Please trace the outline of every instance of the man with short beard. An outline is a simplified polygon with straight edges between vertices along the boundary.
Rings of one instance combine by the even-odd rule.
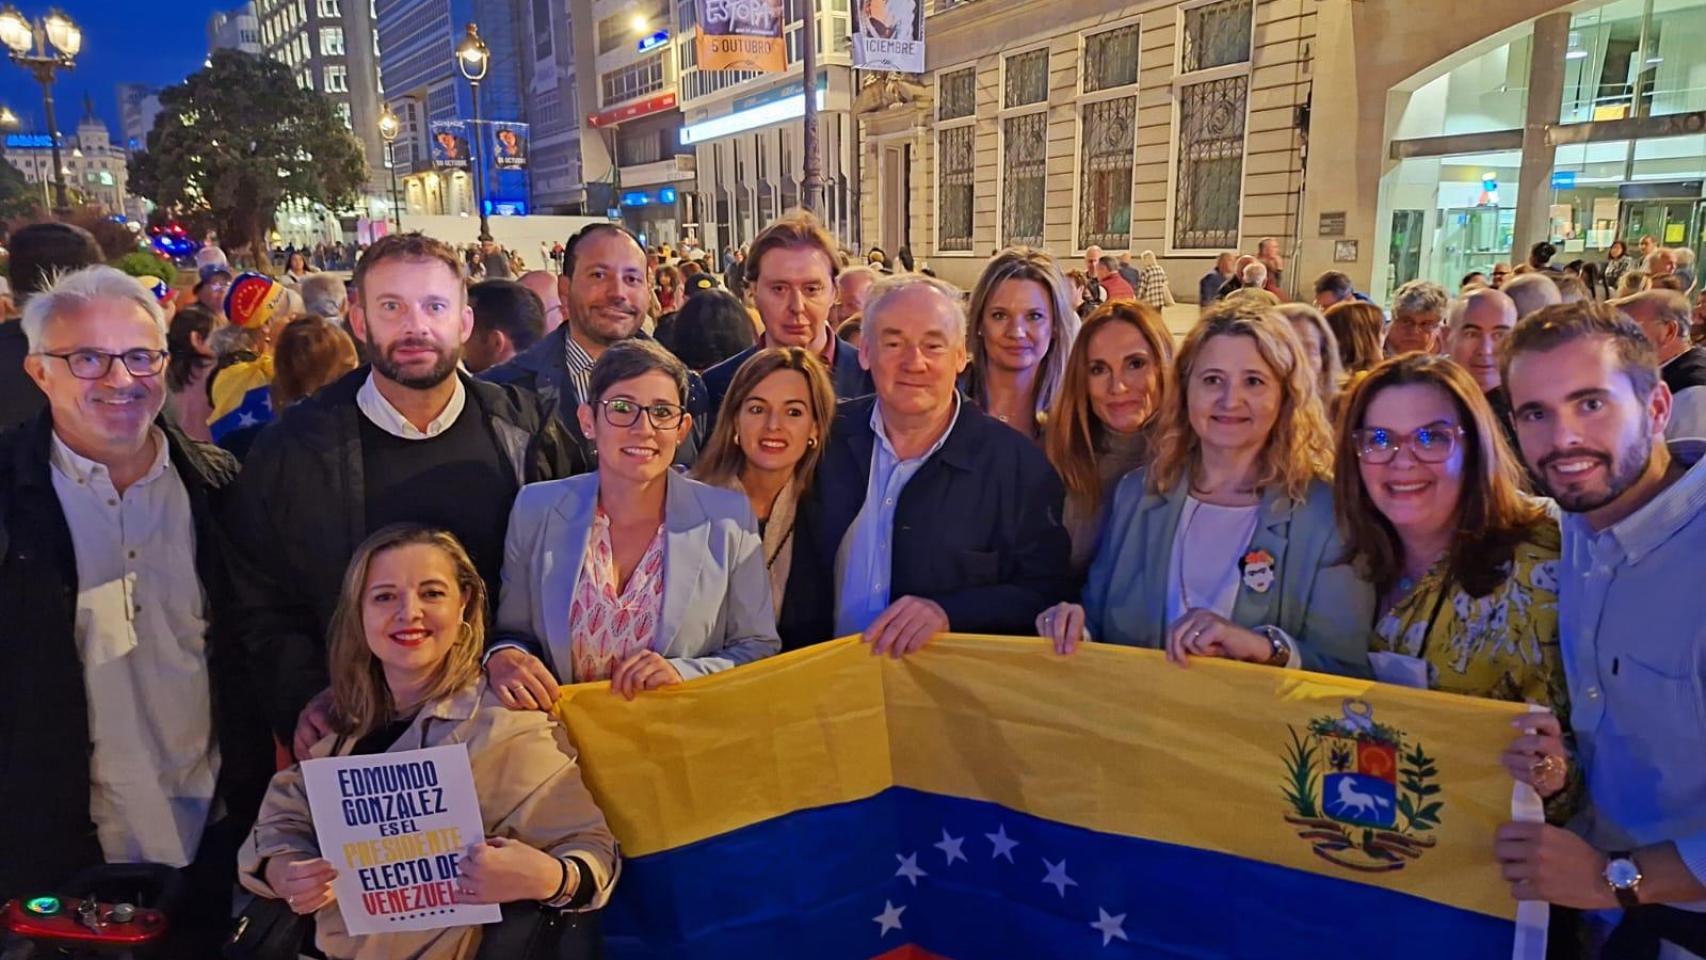
[[[518,389],[475,381],[456,369],[474,325],[459,258],[452,247],[414,232],[383,237],[368,249],[355,268],[351,326],[371,361],[293,407],[260,434],[238,481],[229,520],[240,555],[236,573],[240,634],[255,675],[266,679],[264,706],[274,732],[300,759],[329,728],[325,641],[346,565],[361,539],[390,523],[409,522],[447,529],[463,543],[486,582],[498,582],[510,508],[520,485],[580,473],[586,466],[541,399]]]
[[[1673,406],[1652,344],[1637,325],[1608,305],[1580,302],[1547,307],[1520,321],[1504,344],[1502,367],[1524,456],[1563,511],[1558,634],[1568,687],[1574,751],[1565,751],[1557,718],[1531,714],[1516,722],[1526,729],[1505,755],[1505,766],[1519,779],[1558,792],[1577,763],[1587,802],[1569,829],[1538,823],[1508,823],[1496,833],[1494,850],[1514,897],[1590,911],[1590,923],[1621,924],[1604,946],[1604,957],[1687,957],[1697,952],[1706,917],[1706,726],[1699,695],[1706,682],[1706,597],[1689,580],[1706,546],[1706,441],[1663,439]]]
[[[648,337],[640,327],[652,302],[646,251],[632,233],[617,223],[597,223],[584,228],[568,240],[564,253],[566,286],[562,299],[566,322],[509,361],[481,373],[481,380],[521,387],[554,404],[559,422],[579,447],[587,464],[597,462],[589,439],[584,436],[573,413],[587,394],[592,366],[609,345],[634,337]],[[710,421],[706,386],[698,374],[690,373],[687,407],[694,419],[694,430],[677,448],[676,463],[691,466],[706,437],[704,424]]]

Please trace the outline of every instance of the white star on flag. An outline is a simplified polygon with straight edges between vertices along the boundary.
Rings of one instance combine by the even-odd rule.
[[[900,916],[907,907],[903,905],[898,907],[894,906],[891,901],[885,900],[885,910],[871,920],[879,924],[881,928],[879,936],[885,936],[891,930],[902,930]]]
[[[917,866],[917,853],[903,857],[896,853],[897,860],[901,863],[895,875],[909,880],[915,888],[919,877],[928,876],[927,872]]]
[[[248,412],[243,412],[239,414],[238,428],[245,428],[253,426],[258,422],[257,418]]]
[[[1043,863],[1048,872],[1041,882],[1055,886],[1060,896],[1064,899],[1066,887],[1078,885],[1076,881],[1071,879],[1065,872],[1066,863],[1064,859],[1057,864],[1052,864],[1043,857]]]
[[[992,859],[1004,858],[1010,863],[1014,863],[1011,851],[1018,845],[1016,841],[1009,839],[1005,833],[1004,825],[998,825],[997,833],[985,834],[994,846]]]
[[[945,854],[949,866],[957,859],[961,860],[967,860],[961,849],[964,838],[952,837],[944,828],[942,834],[943,840],[933,845]]]
[[[1102,908],[1098,907],[1099,920],[1088,925],[1102,933],[1104,947],[1108,946],[1114,937],[1129,942],[1128,938],[1123,929],[1123,924],[1126,914],[1110,915]]]

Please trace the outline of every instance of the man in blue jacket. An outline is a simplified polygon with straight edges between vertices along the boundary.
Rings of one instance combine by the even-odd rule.
[[[563,258],[568,283],[562,299],[565,322],[509,360],[480,372],[481,381],[515,386],[534,393],[554,407],[555,418],[577,447],[579,459],[587,466],[597,462],[592,442],[581,430],[575,413],[586,394],[593,364],[609,345],[631,338],[647,338],[642,325],[652,299],[645,248],[632,232],[619,224],[602,222],[588,225],[568,240]],[[705,385],[697,374],[690,373],[686,406],[694,419],[694,429],[677,449],[676,463],[691,467],[709,432]]]
[[[848,399],[872,393],[871,376],[862,369],[855,351],[839,341],[828,321],[838,295],[839,258],[836,241],[809,212],[791,214],[774,222],[754,240],[744,268],[765,332],[756,345],[708,369],[704,375],[711,415],[704,427],[708,431],[737,370],[755,353],[767,347],[803,347],[819,357],[830,372],[837,399]]]
[[[1028,635],[1040,610],[1074,593],[1069,541],[1061,521],[1063,486],[1037,446],[960,398],[954,382],[966,365],[965,316],[956,289],[930,278],[906,273],[878,283],[867,306],[860,361],[873,377],[876,395],[840,404],[813,490],[802,507],[781,629],[786,649],[860,633],[876,652],[899,656],[917,650],[933,635],[947,630]]]

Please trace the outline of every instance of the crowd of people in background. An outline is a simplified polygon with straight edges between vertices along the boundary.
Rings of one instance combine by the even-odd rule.
[[[1552,902],[1555,957],[1706,954],[1706,604],[1682,575],[1706,545],[1706,336],[1690,252],[1658,248],[1558,266],[1550,243],[1449,290],[1426,280],[1400,285],[1383,308],[1338,271],[1321,274],[1292,302],[1280,242],[1220,255],[1198,286],[1201,316],[1180,340],[1165,322],[1175,294],[1156,256],[1087,249],[1082,270],[1035,249],[997,251],[968,291],[940,280],[903,249],[849,252],[809,214],[789,213],[738,250],[652,248],[617,223],[597,223],[542,251],[535,271],[493,243],[465,250],[414,232],[383,237],[359,252],[349,284],[327,269],[349,250],[279,250],[277,276],[200,263],[191,292],[161,291],[103,265],[90,237],[68,224],[42,224],[14,234],[9,272],[23,315],[1,326],[0,469],[0,618],[8,622],[0,729],[10,763],[0,785],[0,897],[54,885],[100,861],[148,860],[182,868],[193,893],[174,935],[202,950],[230,931],[235,886],[304,919],[325,956],[473,957],[479,928],[352,937],[341,923],[296,762],[466,742],[488,837],[466,855],[462,899],[594,912],[620,880],[620,854],[552,710],[560,684],[601,681],[628,699],[849,634],[884,656],[908,657],[945,631],[1039,636],[1062,657],[1094,642],[1153,648],[1181,667],[1203,656],[1531,704],[1500,761],[1546,801],[1546,822],[1505,825],[1491,851],[1516,899]]]

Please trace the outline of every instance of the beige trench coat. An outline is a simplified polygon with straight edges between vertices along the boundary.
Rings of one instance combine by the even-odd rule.
[[[588,910],[605,905],[620,869],[617,844],[581,778],[576,756],[563,727],[547,714],[535,711],[512,711],[502,706],[483,678],[450,696],[426,705],[388,753],[458,743],[467,745],[486,835],[515,839],[560,858],[574,853],[589,866],[595,888]],[[244,888],[264,897],[276,897],[261,874],[265,860],[278,855],[304,859],[320,856],[299,764],[274,775],[254,828],[239,855],[239,878]],[[355,937],[349,934],[335,902],[317,913],[317,947],[330,958],[354,960],[464,960],[476,952],[482,928],[478,926]],[[315,758],[331,755],[338,737],[326,737],[312,749]],[[342,752],[354,745],[346,737]]]

